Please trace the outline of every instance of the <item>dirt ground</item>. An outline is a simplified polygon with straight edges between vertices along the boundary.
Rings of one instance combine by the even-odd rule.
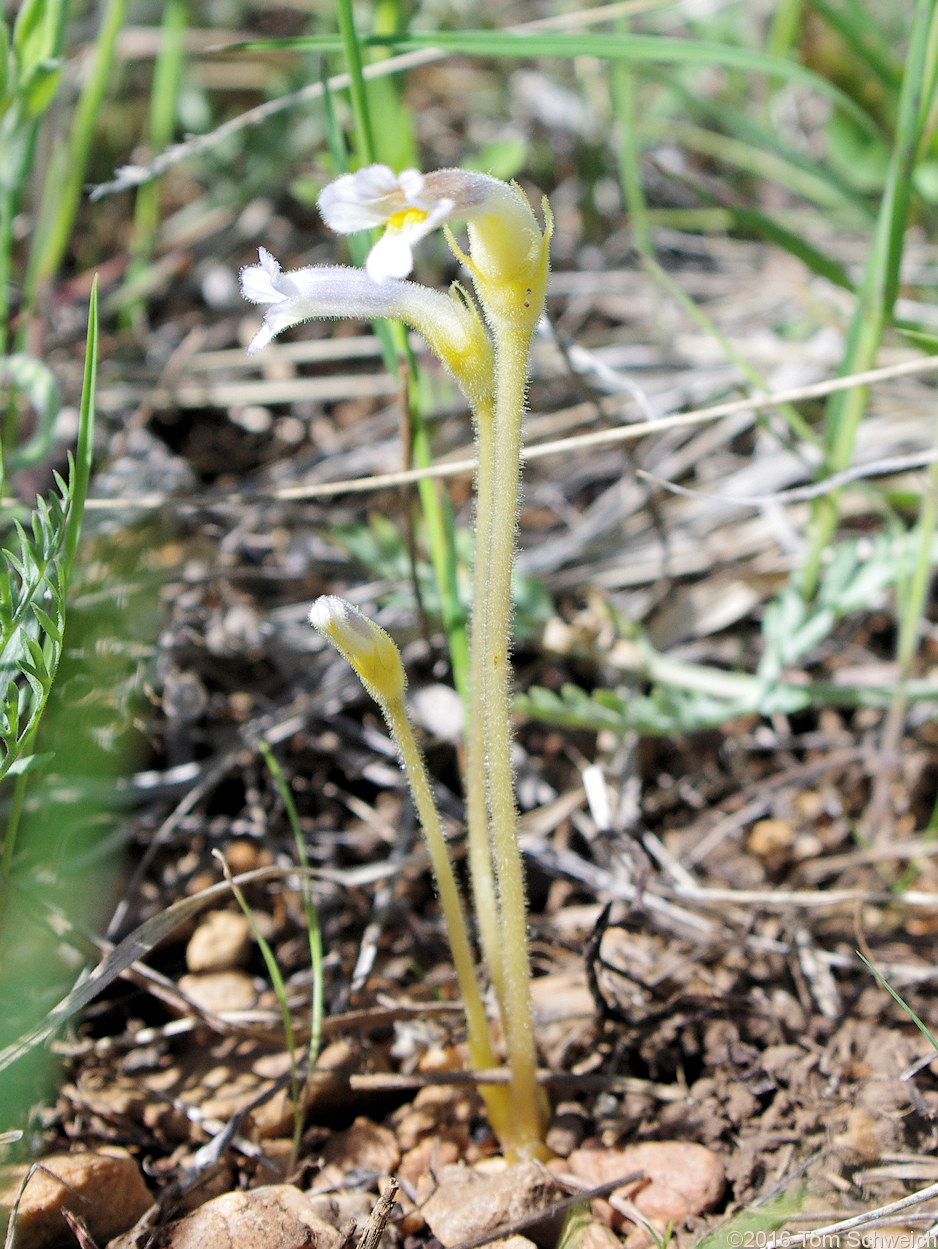
[[[236,220],[216,218],[166,250],[177,282],[155,307],[145,355],[105,328],[99,394],[103,462],[88,546],[99,572],[126,553],[129,600],[150,603],[131,668],[143,678],[144,700],[98,692],[126,708],[143,737],[124,815],[112,943],[212,885],[221,887],[94,999],[56,1045],[66,1061],[63,1086],[41,1136],[45,1152],[120,1145],[137,1161],[166,1221],[220,1194],[283,1181],[316,1192],[331,1221],[367,1217],[391,1173],[402,1183],[386,1242],[416,1248],[434,1241],[418,1212],[449,1161],[483,1159],[496,1150],[470,1083],[459,1072],[462,1026],[438,913],[407,795],[382,724],[351,674],[304,623],[310,601],[323,592],[344,594],[371,611],[402,645],[439,802],[458,846],[462,809],[448,670],[425,559],[418,558],[419,607],[407,548],[417,512],[410,489],[330,487],[405,467],[397,380],[384,373],[373,338],[360,326],[309,324],[249,363],[243,351],[258,318],[238,301],[234,277],[260,242],[294,264],[328,259],[334,241],[272,200],[257,200]],[[742,714],[701,731],[651,736],[518,719],[516,768],[528,881],[541,1067],[556,1112],[549,1142],[562,1159],[591,1138],[606,1148],[665,1141],[703,1144],[725,1168],[726,1188],[714,1208],[673,1228],[675,1244],[750,1244],[723,1221],[756,1208],[790,1236],[874,1208],[938,1181],[938,1063],[929,1044],[857,956],[862,951],[922,1020],[933,1023],[938,885],[930,827],[938,777],[931,706],[912,704],[891,738],[884,710],[832,701],[792,713]],[[650,691],[628,657],[626,621],[638,623],[661,655],[721,672],[756,670],[762,609],[796,564],[810,503],[730,505],[811,482],[812,467],[779,447],[780,415],[743,407],[725,416],[531,459],[525,471],[515,665],[518,690],[611,689],[628,701]],[[750,386],[713,341],[635,264],[624,229],[592,243],[572,178],[550,188],[557,222],[550,333],[536,341],[526,443],[538,444],[740,398]],[[773,392],[810,385],[837,371],[843,296],[757,243],[669,234],[660,241],[671,277],[706,310]],[[306,1082],[298,1150],[282,1016],[257,944],[245,930],[216,856],[247,878],[243,888],[284,978],[300,1057],[309,1037],[310,958],[289,821],[257,742],[268,741],[292,790],[312,865],[324,953],[325,1024],[319,1073]],[[888,590],[833,625],[790,679],[843,686],[894,682],[895,612]],[[859,455],[866,462],[931,443],[935,394],[928,375],[887,378],[873,387]],[[423,355],[435,455],[458,464],[444,484],[462,527],[470,520],[469,419],[448,382]],[[84,289],[78,279],[56,296],[60,357],[77,361]],[[873,494],[844,495],[844,533],[872,537],[881,523]],[[923,639],[916,676],[936,662],[934,624]],[[900,341],[888,342],[881,364],[916,358]],[[859,259],[849,240],[829,239],[848,266]],[[893,1227],[928,1228],[919,1208]],[[924,269],[936,259],[923,244],[911,259]]]

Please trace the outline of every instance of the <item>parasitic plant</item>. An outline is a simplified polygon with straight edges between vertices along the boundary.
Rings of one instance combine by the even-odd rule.
[[[537,1084],[524,885],[510,757],[510,584],[518,506],[521,441],[530,341],[545,303],[551,221],[545,200],[542,229],[521,189],[493,177],[456,168],[426,173],[372,165],[338,178],[323,190],[318,206],[327,225],[341,234],[385,227],[362,268],[323,266],[284,272],[266,249],[259,250],[259,263],[241,271],[242,294],[252,302],[268,305],[263,324],[247,350],[256,352],[282,330],[312,317],[397,318],[420,333],[465,393],[473,414],[478,455],[469,698],[466,717],[466,809],[473,910],[481,949],[498,1001],[509,1073],[509,1087],[488,1085],[482,1091],[494,1130],[505,1150],[514,1155],[543,1155],[547,1105]],[[309,620],[351,664],[384,715],[400,755],[428,845],[466,1015],[470,1061],[477,1070],[494,1066],[493,1047],[483,1007],[464,910],[424,764],[403,704],[406,680],[398,649],[385,632],[344,601],[328,595],[314,603]],[[446,294],[409,281],[413,245],[439,226],[472,280],[476,301],[457,283]],[[468,250],[459,248],[448,224],[457,220],[467,223]]]

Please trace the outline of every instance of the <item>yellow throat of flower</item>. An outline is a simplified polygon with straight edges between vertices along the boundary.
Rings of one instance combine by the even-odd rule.
[[[427,213],[423,210],[416,208],[410,207],[394,213],[388,218],[387,225],[388,229],[395,232],[401,232],[413,226],[421,225],[427,218]]]

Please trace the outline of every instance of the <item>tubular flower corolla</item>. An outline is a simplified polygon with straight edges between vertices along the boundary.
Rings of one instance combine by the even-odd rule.
[[[250,355],[268,344],[280,331],[313,318],[343,318],[373,320],[380,318],[400,319],[422,335],[430,348],[449,369],[474,405],[490,394],[493,384],[492,348],[478,314],[458,288],[447,294],[410,282],[388,280],[377,282],[361,269],[343,266],[313,266],[284,272],[275,258],[264,248],[259,248],[259,264],[244,267],[241,272],[241,293],[248,301],[268,305],[263,324],[247,348]]]

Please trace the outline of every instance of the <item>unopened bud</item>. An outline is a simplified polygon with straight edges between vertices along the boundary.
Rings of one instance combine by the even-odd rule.
[[[347,660],[357,673],[368,693],[380,704],[386,704],[401,698],[406,687],[406,677],[399,652],[394,642],[384,630],[343,599],[332,595],[319,597],[309,611],[309,621]]]

